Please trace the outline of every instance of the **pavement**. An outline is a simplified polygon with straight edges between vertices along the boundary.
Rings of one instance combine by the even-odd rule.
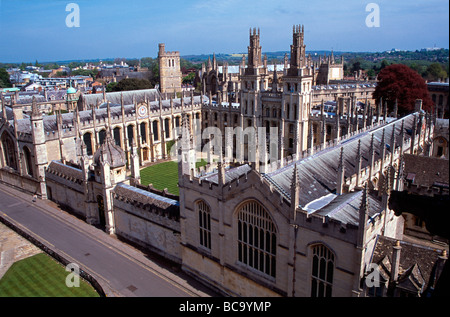
[[[27,240],[8,227],[1,223],[0,224],[0,280],[13,263],[34,255],[43,252],[43,251]]]
[[[6,204],[10,207],[16,205],[18,209],[8,215],[5,211],[6,205],[5,201],[0,201],[0,222],[6,222],[16,231],[24,233],[44,246],[42,249],[47,249],[74,263],[88,263],[80,268],[91,275],[101,286],[106,296],[111,297],[144,296],[150,296],[159,290],[164,294],[164,290],[170,295],[160,295],[161,296],[175,296],[198,297],[213,297],[220,296],[182,271],[179,265],[149,252],[130,245],[109,234],[62,210],[53,202],[49,200],[33,200],[33,196],[4,184],[0,182],[0,194],[4,193],[15,198]],[[29,219],[30,217],[24,214],[33,207],[39,209],[49,219],[42,219],[42,226],[50,220],[62,223],[66,226],[67,234],[74,232],[102,247],[104,253],[90,256],[90,253],[83,253],[83,246],[81,241],[66,241],[75,247],[75,251],[71,253],[65,248],[66,242],[58,241],[49,241],[46,235],[47,231],[57,230],[57,228],[50,227],[38,234],[29,229],[27,224],[18,219]],[[3,270],[21,257],[30,255],[41,251],[36,246],[8,230],[2,225],[0,238],[2,254],[2,266]],[[156,290],[150,290],[153,283]],[[114,263],[108,262],[117,262],[117,266],[113,268]],[[115,270],[123,268],[122,273]],[[127,284],[129,280],[135,283]],[[102,265],[95,265],[103,261]],[[148,283],[143,279],[147,277]],[[108,261],[105,256],[110,256]]]

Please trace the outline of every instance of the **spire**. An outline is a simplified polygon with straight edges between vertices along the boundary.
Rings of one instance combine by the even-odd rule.
[[[292,175],[291,186],[291,201],[292,219],[295,220],[296,212],[296,210],[299,205],[299,200],[300,186],[298,176],[297,164],[294,164],[293,177]]]
[[[274,68],[273,78],[272,87],[272,92],[277,92],[278,89],[277,88],[278,81],[277,74],[277,66],[275,63]]]
[[[394,105],[393,117],[396,118],[397,118],[398,114],[398,99],[396,98]]]
[[[106,102],[106,85],[103,85],[102,94],[103,98],[103,102]]]
[[[207,67],[207,72],[209,73],[212,69],[212,65],[210,56],[208,56]]]
[[[393,159],[393,154],[395,150],[395,144],[396,146],[395,140],[396,142],[395,137],[395,131],[396,133],[395,122],[392,127],[392,132],[390,142],[390,150],[392,154],[391,156]]]
[[[310,120],[310,130],[309,135],[310,151],[310,155],[313,155],[314,147],[314,132],[312,123]],[[297,136],[298,128],[297,130],[298,124],[295,124],[296,130],[296,134]]]
[[[40,115],[40,113],[39,108],[37,104],[36,98],[34,95],[32,98],[32,117],[39,117]]]
[[[374,169],[375,157],[375,149],[374,138],[374,134],[372,134],[371,139],[369,150],[369,163],[370,169],[369,174],[370,172],[369,179],[372,179]]]
[[[383,194],[389,195],[391,190],[391,168],[393,167],[389,166],[386,171],[386,175],[383,179]]]
[[[400,135],[400,153],[403,154],[404,138],[404,121],[406,120],[402,120]]]
[[[356,187],[359,187],[361,170],[362,164],[361,143],[361,139],[359,139],[358,142],[356,157],[357,170],[356,173]]]
[[[361,219],[361,215],[363,215],[365,219],[368,215],[369,207],[368,187],[368,183],[366,181],[364,184],[361,201],[360,208],[359,207],[360,215],[360,221]],[[367,223],[367,220],[366,221]],[[361,225],[361,222],[360,223]]]
[[[215,53],[213,53],[213,63],[212,61],[213,69],[216,70],[217,70],[217,62]]]
[[[397,180],[395,188],[396,191],[403,191],[404,174],[404,170],[405,164],[403,151],[401,151],[400,154],[399,162],[398,167]]]
[[[7,121],[7,119],[6,104],[5,99],[3,93],[0,92],[0,97],[2,105],[2,116],[5,121]]]
[[[339,195],[343,194],[344,184],[345,167],[344,160],[344,147],[342,146],[341,148],[339,162],[337,174],[337,186],[336,193]]]
[[[386,145],[385,147],[385,128],[383,128],[382,133],[382,137],[380,141],[380,150],[382,158],[383,161],[384,159]]]
[[[222,152],[221,150],[219,154],[218,169],[218,184],[221,188],[222,187],[224,186],[226,181],[225,174],[225,168],[223,162],[223,157]]]
[[[366,238],[366,231],[368,219],[369,207],[369,193],[368,184],[369,183],[365,182],[364,187],[362,191],[361,203],[359,209],[359,216],[357,244],[357,248],[361,250],[362,249],[364,249]]]

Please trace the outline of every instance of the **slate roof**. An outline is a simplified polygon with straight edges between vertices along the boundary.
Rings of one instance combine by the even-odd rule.
[[[400,252],[399,275],[399,282],[402,287],[410,289],[418,288],[424,291],[427,286],[434,287],[439,277],[444,264],[439,258],[445,248],[437,249],[404,241],[400,241],[401,250]],[[390,277],[392,261],[392,251],[396,240],[385,236],[379,235],[377,239],[375,247],[373,251],[371,262],[382,265],[386,276]]]
[[[20,95],[18,99],[15,100],[15,104],[31,104],[33,100],[33,96],[35,98],[37,103],[42,103],[47,101],[44,96],[40,95]]]
[[[133,97],[136,103],[146,102],[144,100],[154,101],[160,98],[160,94],[158,89],[144,89],[142,90],[138,90],[118,92],[112,92],[106,93],[106,100],[114,104],[121,104],[121,96],[123,95],[124,104],[127,105],[133,104]],[[97,104],[103,101],[103,94],[81,94],[79,103],[80,102],[84,103],[87,106],[97,106]]]
[[[413,122],[413,115],[409,115],[385,125],[356,135],[345,140],[335,146],[326,149],[306,158],[302,158],[279,169],[265,175],[266,179],[273,184],[275,188],[281,192],[286,198],[290,199],[290,190],[292,179],[294,164],[297,164],[299,183],[300,181],[300,205],[304,206],[329,194],[335,194],[337,185],[337,174],[341,147],[344,147],[344,153],[345,179],[356,173],[357,168],[355,161],[359,139],[361,141],[362,169],[366,168],[369,164],[369,152],[372,136],[374,136],[375,160],[377,160],[381,157],[380,145],[384,128],[385,132],[385,141],[386,153],[388,153],[390,141],[393,129],[395,126],[395,136],[397,147],[400,141],[401,121],[404,121],[405,138],[409,137],[407,132],[410,128]]]
[[[47,132],[57,131],[57,115],[43,115],[44,130]],[[62,128],[64,129],[69,128],[74,126],[73,119],[74,121],[74,113],[72,112],[61,114],[62,122]],[[29,119],[25,119],[25,114],[24,119],[18,120],[18,131],[22,133],[31,133],[31,128]],[[95,115],[97,120],[102,119],[107,120],[107,104],[105,103],[95,110]],[[110,104],[110,112],[112,118],[122,116],[122,111],[120,101],[119,104]],[[86,110],[84,111],[79,111],[80,122],[93,121],[92,110]],[[132,104],[124,104],[124,109],[125,115],[134,115],[135,111],[135,106]],[[150,110],[159,110],[159,101],[150,102]],[[170,109],[170,100],[163,100],[162,105],[163,109]],[[184,97],[183,102],[185,106],[189,106],[191,103],[191,97]],[[174,108],[181,105],[181,98],[173,99]],[[7,109],[8,120],[13,120],[12,111],[8,106]],[[194,103],[200,103],[200,96],[194,96]],[[203,95],[203,101],[208,103],[208,98]]]
[[[160,207],[165,208],[171,206],[179,206],[179,202],[173,199],[166,197],[141,189],[123,183],[119,183],[114,190],[115,194],[124,195],[132,200],[137,200],[143,203],[152,203],[157,202],[154,204]]]
[[[103,154],[106,154],[106,159],[109,163],[111,168],[121,167],[126,165],[126,159],[125,154],[122,148],[114,143],[113,139],[107,136],[106,140],[97,150],[94,154],[93,160],[97,166],[100,166]]]
[[[13,120],[14,118],[14,116],[12,108],[10,106],[6,106],[5,104],[7,119],[8,120]],[[3,111],[0,107],[0,117],[3,117]],[[23,118],[28,118],[30,117],[26,114],[23,114]]]
[[[356,227],[359,223],[359,210],[362,202],[363,194],[363,190],[336,196],[330,203],[323,207],[319,209],[315,212],[316,215],[325,216],[332,219],[336,220],[342,223],[355,225]],[[374,216],[382,211],[381,201],[375,196],[370,195],[369,193],[368,198],[368,214],[369,218]]]
[[[251,170],[251,167],[247,164],[245,164],[240,166],[231,168],[229,167],[225,168],[225,182],[227,183],[233,180],[238,178],[243,175],[247,173]],[[217,170],[207,174],[203,176],[200,176],[199,179],[208,181],[213,183],[218,184],[218,174]]]
[[[406,177],[406,180],[410,181],[414,184],[421,186],[430,187],[437,184],[448,187],[449,183],[449,160],[440,158],[420,156],[419,155],[405,154],[404,156],[405,168],[404,173]]]

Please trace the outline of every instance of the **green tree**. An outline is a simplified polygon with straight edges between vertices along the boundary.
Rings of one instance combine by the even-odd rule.
[[[149,80],[145,79],[128,78],[124,79],[123,79],[116,84],[116,85],[112,87],[112,91],[127,91],[132,90],[149,89],[153,88],[153,87]]]
[[[384,59],[381,61],[380,71],[381,70],[390,65],[391,64],[388,60]]]
[[[112,82],[108,84],[107,83],[106,90],[107,92],[111,92],[114,91],[114,87],[119,83],[117,82]]]
[[[440,79],[443,80],[446,78],[447,78],[447,73],[439,63],[431,63],[427,68],[424,75],[425,79],[432,81],[435,81]]]
[[[10,76],[8,72],[4,68],[0,68],[0,88],[8,88],[12,86],[10,80]]]
[[[193,82],[195,78],[195,73],[189,73],[187,76],[183,77],[182,82],[184,84],[193,84]]]
[[[75,76],[78,75],[85,76],[89,76],[93,78],[97,77],[98,71],[97,69],[90,70],[84,69],[79,69],[71,72],[71,75]]]

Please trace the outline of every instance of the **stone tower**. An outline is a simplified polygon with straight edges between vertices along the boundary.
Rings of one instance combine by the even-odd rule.
[[[116,184],[123,182],[126,178],[126,154],[120,146],[116,145],[113,138],[112,139],[108,130],[106,137],[106,139],[94,154],[93,159],[95,175],[95,181],[101,186],[97,187],[97,196],[101,196],[103,210],[98,210],[99,214],[99,219],[103,218],[106,231],[111,234],[115,234],[115,221],[113,211],[112,192]]]
[[[289,68],[284,70],[284,75],[282,79],[283,87],[282,102],[282,106],[285,111],[285,124],[292,124],[294,127],[294,138],[291,153],[286,154],[298,154],[307,149],[308,125],[311,108],[313,77],[313,69],[307,64],[306,60],[304,40],[304,27],[299,25],[293,27],[293,42],[291,46],[291,56]]]
[[[34,152],[36,177],[39,180],[41,197],[43,199],[47,199],[46,185],[45,180],[45,170],[48,163],[46,140],[44,128],[44,124],[42,115],[39,110],[35,97],[33,95],[32,103],[31,126],[32,137],[33,147]]]
[[[181,92],[181,85],[182,77],[180,63],[180,55],[178,51],[170,52],[165,52],[165,44],[161,43],[160,42],[158,55],[160,82],[160,89],[161,93],[172,93]]]
[[[240,68],[241,94],[239,98],[241,101],[241,115],[247,119],[241,126],[244,128],[251,126],[257,127],[262,126],[261,120],[262,114],[260,95],[261,92],[268,88],[268,76],[267,69],[263,63],[261,57],[260,35],[260,31],[255,28],[250,30],[250,44],[248,47],[248,64],[246,68],[244,59]],[[249,122],[253,122],[250,125]]]
[[[261,58],[260,34],[260,30],[256,31],[255,27],[252,34],[252,30],[250,28],[250,46],[248,46],[248,71],[259,68],[261,64],[262,59]]]

